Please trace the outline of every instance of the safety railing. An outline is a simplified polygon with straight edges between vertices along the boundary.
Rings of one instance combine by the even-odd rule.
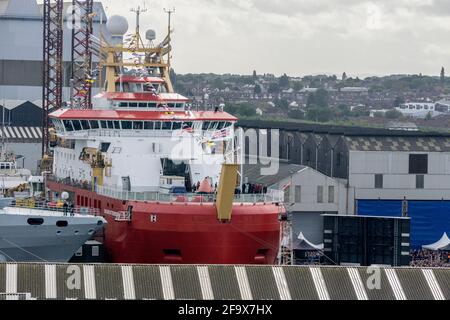
[[[50,214],[52,213],[63,216],[72,216],[77,215],[92,216],[96,216],[100,214],[100,210],[96,208],[78,207],[80,206],[71,207],[69,206],[65,207],[55,203],[35,203],[37,204],[29,203],[25,203],[17,202],[13,203],[6,208],[6,213],[24,213],[32,214],[37,212],[35,211],[43,211]],[[13,209],[7,209],[11,207]]]
[[[99,195],[127,201],[139,201],[162,202],[166,202],[170,203],[175,202],[188,203],[214,203],[216,199],[216,194],[196,194],[192,193],[178,194],[170,194],[158,192],[137,192],[127,191],[101,186],[97,186],[96,191]],[[276,191],[272,191],[265,194],[236,194],[234,197],[234,202],[239,203],[282,203],[284,199],[284,195],[283,192]]]

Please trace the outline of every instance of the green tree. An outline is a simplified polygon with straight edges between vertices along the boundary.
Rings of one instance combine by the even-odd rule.
[[[331,120],[333,115],[331,109],[327,108],[319,107],[315,106],[311,106],[307,111],[306,114],[306,118],[309,120],[317,122],[327,122]]]
[[[274,94],[279,93],[280,91],[280,87],[278,83],[271,83],[269,86],[268,91],[269,93]]]
[[[290,110],[288,113],[288,117],[292,119],[303,120],[305,116],[303,111],[299,110]]]
[[[323,89],[318,89],[315,93],[311,93],[308,97],[307,104],[307,108],[313,106],[325,108],[329,108],[328,107],[329,96],[327,91]]]
[[[289,107],[289,102],[287,100],[283,99],[279,100],[278,99],[275,103],[275,106],[280,109],[284,111],[288,111]]]
[[[342,81],[346,81],[347,79],[347,75],[345,71],[342,76]]]
[[[405,103],[405,99],[402,97],[397,96],[395,99],[393,104],[394,108],[398,108],[400,105]]]
[[[441,82],[445,82],[445,69],[446,68],[442,67],[440,75],[440,78]]]
[[[428,112],[425,118],[425,120],[430,121],[428,120],[432,120],[432,116],[431,112]]]
[[[289,77],[285,74],[281,76],[279,80],[279,84],[280,88],[286,89],[290,87],[290,82]]]
[[[254,95],[260,95],[262,92],[261,86],[259,84],[255,84],[254,91]]]
[[[257,78],[257,73],[255,69],[253,72],[253,76],[252,76],[254,81],[256,81],[258,77]]]

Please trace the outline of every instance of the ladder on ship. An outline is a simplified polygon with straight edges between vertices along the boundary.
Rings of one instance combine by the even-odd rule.
[[[293,245],[293,237],[292,220],[288,213],[285,209],[284,205],[280,204],[279,209],[279,218],[281,226],[280,227],[280,244],[278,258],[278,265],[294,265],[295,263]]]

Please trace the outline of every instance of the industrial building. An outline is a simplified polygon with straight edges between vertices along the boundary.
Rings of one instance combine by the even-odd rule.
[[[393,131],[381,129],[359,128],[288,123],[279,124],[270,122],[256,124],[252,121],[242,121],[238,124],[245,129],[264,129],[264,135],[259,135],[260,140],[270,136],[268,129],[278,129],[280,137],[279,152],[281,160],[289,164],[302,165],[311,169],[296,172],[289,177],[280,177],[279,183],[283,185],[287,179],[292,181],[289,199],[294,199],[289,209],[293,217],[294,233],[303,232],[308,239],[320,239],[320,219],[301,218],[311,216],[311,208],[318,212],[352,215],[389,216],[398,217],[405,216],[411,218],[411,247],[416,248],[433,243],[439,240],[445,232],[450,233],[450,134]],[[334,190],[334,205],[328,204],[329,190]],[[310,221],[316,227],[309,227],[306,220]],[[305,201],[313,201],[309,208]]]
[[[17,100],[33,101],[37,106],[42,107],[43,52],[43,24],[42,5],[38,5],[36,0],[0,0],[0,45],[0,99]],[[63,71],[63,101],[70,101],[70,82],[72,70],[71,54],[72,38],[72,33],[69,29],[72,12],[69,8],[73,2],[64,3]],[[93,34],[98,37],[102,28],[106,38],[110,38],[105,27],[101,27],[106,24],[106,15],[103,6],[100,2],[94,2],[95,17],[93,21]]]

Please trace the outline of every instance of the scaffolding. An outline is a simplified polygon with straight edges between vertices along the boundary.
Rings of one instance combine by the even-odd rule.
[[[63,0],[44,0],[43,5],[43,92],[42,105],[43,115],[42,132],[43,136],[42,143],[42,156],[50,155],[49,141],[50,139],[48,114],[50,110],[55,110],[60,108],[62,104],[62,71],[63,49]]]
[[[93,12],[93,0],[72,0],[72,51],[71,60],[72,64],[71,83],[71,107],[76,107],[82,109],[91,109],[92,105],[92,86],[94,82],[92,71],[92,61],[91,38],[93,31],[93,20],[95,16]]]

